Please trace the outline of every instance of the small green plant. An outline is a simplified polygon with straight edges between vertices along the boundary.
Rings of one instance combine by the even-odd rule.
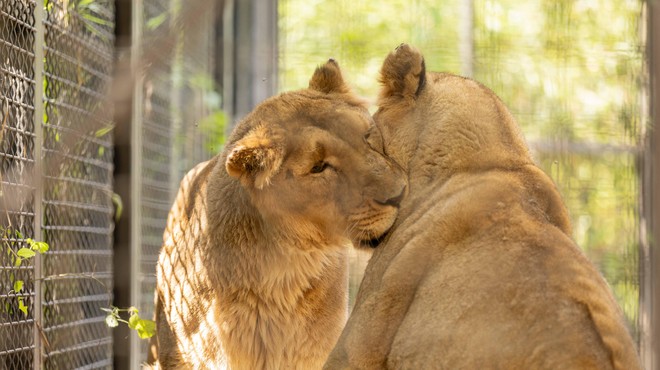
[[[106,317],[105,321],[108,326],[113,328],[118,326],[120,322],[126,323],[130,329],[136,330],[140,339],[146,339],[151,337],[155,334],[156,326],[155,322],[151,320],[140,318],[138,308],[132,307],[125,309],[121,309],[112,305],[111,308],[102,308],[100,309],[108,313]],[[128,321],[121,318],[120,313],[128,312],[129,316]]]
[[[33,258],[37,253],[42,254],[47,252],[49,248],[48,244],[44,242],[39,242],[29,238],[25,240],[28,245],[27,247],[22,247],[16,251],[10,245],[16,242],[6,242],[8,248],[6,248],[8,256],[10,254],[14,267],[20,267],[24,261]],[[19,279],[15,279],[13,272],[10,276],[10,282],[13,288],[9,293],[19,294],[24,290],[25,282]],[[17,297],[18,305],[18,309],[26,316],[28,316],[28,306],[26,305],[23,297]],[[13,232],[9,229],[2,229],[3,236],[8,239],[14,234],[18,239],[23,239],[23,235],[17,230]]]
[[[138,313],[138,309],[134,307],[126,309],[121,309],[109,304],[110,308],[102,308],[100,309],[108,313],[105,320],[106,324],[112,328],[118,326],[119,322],[126,323],[130,329],[136,330],[138,336],[142,339],[146,339],[152,337],[155,333],[156,326],[154,321],[141,318]],[[37,253],[42,254],[46,253],[49,249],[48,243],[27,238],[25,241],[28,245],[15,250],[15,246],[16,240],[3,242],[7,253],[11,258],[12,263],[14,267],[20,267],[26,261],[36,256]],[[13,289],[9,293],[19,294],[24,291],[25,284],[24,280],[16,279],[13,273],[10,276],[10,283]],[[17,230],[14,231],[0,227],[0,232],[4,238],[9,240],[14,236],[18,239],[24,239],[22,234]],[[27,318],[28,314],[28,307],[25,303],[23,297],[17,297],[18,304],[18,308]],[[90,278],[105,286],[101,281],[95,278],[93,274],[66,274],[68,277],[74,275],[86,278]],[[127,320],[122,319],[120,315],[123,312],[127,312],[129,316]]]
[[[36,253],[43,254],[47,252],[49,248],[48,244],[44,242],[39,242],[29,238],[25,240],[28,243],[29,247],[23,247],[16,251],[15,265],[16,267],[20,266],[23,260],[27,260],[35,256]],[[15,280],[13,285],[13,289],[15,293],[19,293],[23,290],[24,284],[24,280]],[[19,309],[26,317],[28,314],[28,307],[26,306],[22,297],[18,297]]]

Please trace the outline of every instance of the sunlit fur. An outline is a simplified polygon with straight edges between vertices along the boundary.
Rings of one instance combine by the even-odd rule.
[[[282,94],[265,101],[237,125],[223,153],[191,170],[183,180],[169,216],[157,269],[156,316],[157,334],[152,342],[161,369],[320,369],[339,335],[347,316],[347,249],[352,240],[357,244],[382,235],[394,223],[398,204],[393,203],[405,189],[406,181],[402,170],[382,154],[382,140],[367,110],[345,85],[336,62],[330,61],[316,70],[308,89]],[[368,134],[380,141],[380,151],[364,136]]]
[[[624,323],[622,314],[606,282],[571,238],[570,224],[566,209],[554,184],[533,162],[511,114],[492,91],[472,80],[448,74],[426,72],[422,55],[411,46],[403,45],[386,58],[381,71],[382,87],[378,110],[374,118],[384,137],[385,151],[409,173],[410,193],[402,202],[399,217],[388,236],[374,253],[369,263],[348,323],[324,368],[332,369],[641,369],[634,344]]]

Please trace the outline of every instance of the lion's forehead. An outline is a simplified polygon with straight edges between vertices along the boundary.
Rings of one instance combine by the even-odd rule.
[[[356,133],[365,131],[370,127],[372,120],[367,111],[363,111],[355,108],[341,106],[323,109],[312,107],[306,110],[301,110],[291,119],[292,128],[297,129],[299,125],[305,127],[307,126],[314,127],[338,134],[351,135]]]
[[[317,146],[338,145],[341,143],[350,147],[357,148],[362,147],[364,143],[363,138],[371,126],[370,121],[366,119],[358,112],[345,112],[329,111],[324,113],[322,112],[313,116],[305,115],[299,116],[287,121],[285,138],[288,144],[288,152],[293,152],[298,149],[307,150],[313,149]]]

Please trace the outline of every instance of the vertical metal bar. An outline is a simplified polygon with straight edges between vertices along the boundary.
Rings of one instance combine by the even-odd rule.
[[[646,17],[647,35],[646,41],[647,47],[650,97],[648,101],[651,124],[643,130],[644,146],[642,162],[642,195],[641,236],[640,267],[641,271],[640,288],[640,349],[643,366],[647,370],[660,370],[660,249],[660,193],[657,186],[660,182],[660,128],[658,124],[660,120],[660,1],[652,0],[647,3],[648,16]]]
[[[142,148],[143,96],[144,77],[141,60],[143,15],[143,0],[134,0],[132,4],[131,65],[131,72],[135,77],[133,91],[133,107],[131,123],[131,170],[130,187],[131,199],[130,210],[131,216],[130,259],[130,299],[132,305],[139,305],[140,299],[140,264],[142,256],[141,221],[141,198],[142,184],[141,180],[142,166]],[[136,370],[140,368],[140,341],[136,335],[130,335],[130,368]]]
[[[460,7],[460,16],[459,45],[461,64],[461,74],[466,77],[474,77],[474,0],[462,0]]]
[[[170,199],[167,201],[173,201],[179,186],[179,174],[181,164],[186,162],[183,158],[185,143],[177,140],[177,135],[183,135],[182,130],[182,92],[185,87],[184,74],[186,73],[182,55],[183,51],[184,35],[188,33],[188,29],[181,32],[173,32],[176,38],[173,44],[171,59],[172,61],[169,72],[168,77],[171,81],[172,87],[170,93],[170,105],[171,125],[170,129],[171,135],[169,148],[170,152],[169,189]],[[170,0],[168,6],[172,16],[170,19],[170,29],[175,31],[181,16],[181,0]],[[193,29],[193,25],[186,24],[184,27]]]
[[[252,106],[250,110],[259,103],[274,94],[277,90],[278,58],[277,50],[278,46],[278,0],[254,0],[255,4],[252,8],[252,39],[253,45],[251,57],[252,72],[253,76],[250,87],[253,98]]]
[[[234,87],[234,18],[236,4],[236,0],[227,0],[224,11],[222,15],[222,45],[223,63],[222,78],[223,82],[222,89],[222,102],[223,108],[227,116],[227,126],[225,129],[228,135],[234,127],[234,116],[235,112],[234,105],[236,98],[234,95],[235,88]]]
[[[33,180],[35,184],[34,208],[34,240],[44,241],[42,232],[43,216],[42,206],[43,196],[43,159],[42,150],[44,142],[42,118],[44,106],[43,102],[44,54],[45,41],[44,8],[42,1],[36,1],[34,13],[35,19],[34,68],[34,115],[33,119],[35,136],[35,162]],[[42,368],[43,356],[42,344],[43,314],[42,305],[43,291],[42,280],[44,276],[42,267],[43,261],[41,256],[38,252],[33,259],[34,275],[34,297],[32,310],[34,321],[34,351],[33,368],[37,370]]]
[[[225,110],[228,115],[230,123],[228,130],[233,129],[234,123],[252,110],[259,102],[275,93],[277,88],[277,17],[278,1],[256,0],[237,1],[228,1],[224,19],[224,37],[225,65],[224,81],[225,85],[224,96]]]

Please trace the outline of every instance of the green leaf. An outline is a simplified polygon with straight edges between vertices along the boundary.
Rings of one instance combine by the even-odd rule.
[[[137,331],[138,335],[141,339],[146,339],[152,337],[155,333],[156,329],[156,325],[154,321],[140,318],[138,314],[136,312],[130,316],[128,323],[129,328]],[[132,306],[129,310],[135,309]]]
[[[35,256],[36,254],[34,251],[29,248],[27,248],[23,247],[17,251],[17,255],[22,258],[27,259]]]
[[[46,253],[49,249],[49,247],[48,243],[44,242],[37,242],[36,244],[37,248],[36,250],[41,254],[42,254]]]
[[[107,326],[113,328],[118,326],[118,321],[116,317],[114,315],[110,314],[106,316],[105,321],[107,325]]]
[[[162,23],[164,23],[168,16],[167,12],[164,12],[159,15],[151,18],[146,22],[146,28],[149,30],[154,30],[159,27]]]
[[[81,0],[77,3],[77,7],[79,8],[83,8],[91,4],[94,0]]]
[[[15,293],[18,293],[23,290],[24,285],[24,281],[20,280],[18,280],[14,282],[13,289]]]
[[[95,136],[96,138],[100,138],[111,132],[114,128],[114,125],[108,125],[110,126],[106,126],[100,129],[95,132]]]
[[[37,249],[36,246],[36,242],[32,239],[31,238],[27,238],[26,241],[30,246],[31,249],[35,250]]]
[[[128,321],[128,325],[130,329],[138,330],[136,328],[140,319],[139,315],[135,314],[133,315],[131,315]]]
[[[42,254],[48,251],[49,247],[48,243],[44,242],[38,242],[30,238],[26,239],[26,241],[30,246],[31,249],[37,251],[41,254]],[[23,257],[26,258],[30,258],[28,257]]]
[[[93,23],[99,24],[100,25],[107,26],[112,25],[112,21],[106,20],[91,14],[92,13],[87,13],[83,15],[84,19]]]
[[[138,335],[141,339],[147,339],[152,337],[155,333],[156,329],[156,325],[154,321],[143,319],[139,319],[135,330],[137,331]]]
[[[20,267],[22,263],[22,261],[23,259],[19,257],[16,257],[16,260],[14,262],[14,267]]]
[[[26,317],[28,314],[28,309],[27,305],[26,307],[22,298],[18,298],[19,306],[19,310],[23,312]]]
[[[122,199],[120,195],[116,193],[113,193],[111,198],[113,203],[115,206],[115,222],[118,222],[121,217],[123,210],[123,204]]]

